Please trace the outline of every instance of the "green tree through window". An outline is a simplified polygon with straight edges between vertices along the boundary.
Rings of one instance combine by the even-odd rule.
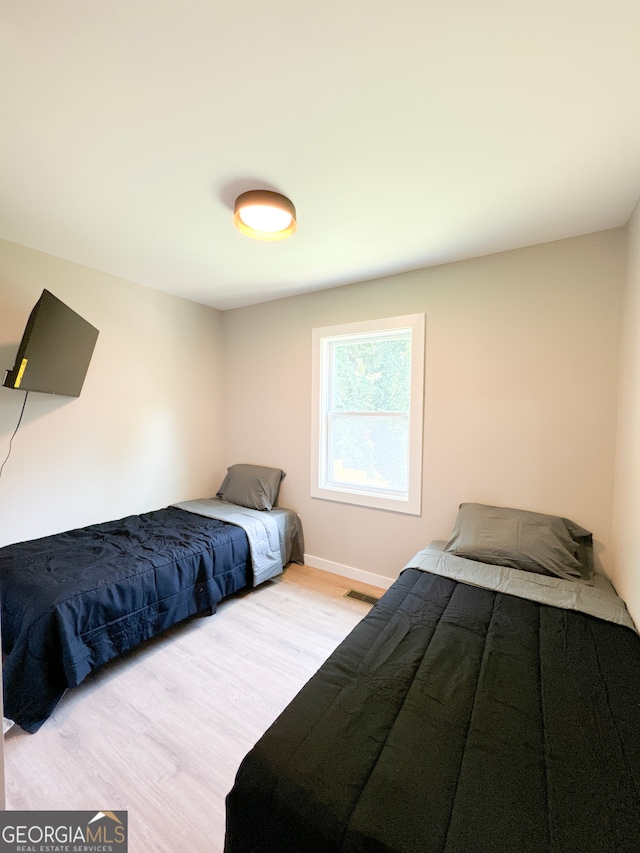
[[[335,341],[331,346],[331,391],[328,411],[329,453],[333,470],[328,472],[329,478],[338,483],[348,483],[361,488],[372,488],[402,492],[406,492],[408,475],[407,464],[408,421],[410,406],[411,364],[411,338],[409,330],[402,333],[371,335],[367,340]]]
[[[313,329],[312,497],[420,515],[422,475],[422,418],[423,410],[425,314],[414,314]]]

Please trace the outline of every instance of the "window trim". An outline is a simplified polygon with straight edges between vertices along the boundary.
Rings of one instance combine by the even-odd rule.
[[[311,460],[311,497],[414,515],[421,515],[425,341],[425,314],[412,314],[312,329],[312,437]],[[381,496],[349,486],[333,484],[329,485],[324,478],[322,469],[326,456],[325,439],[326,435],[325,422],[327,383],[325,376],[326,342],[331,339],[390,331],[409,328],[411,332],[411,395],[409,419],[408,462],[408,482],[407,497],[393,495]]]

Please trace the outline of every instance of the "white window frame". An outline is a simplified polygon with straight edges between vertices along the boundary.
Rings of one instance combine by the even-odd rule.
[[[311,497],[415,515],[420,515],[421,511],[425,330],[425,314],[413,314],[401,316],[313,329],[312,360],[312,446]],[[411,336],[411,381],[408,446],[408,492],[401,496],[368,490],[360,491],[354,486],[330,482],[327,470],[328,451],[329,345],[337,339],[409,329]]]

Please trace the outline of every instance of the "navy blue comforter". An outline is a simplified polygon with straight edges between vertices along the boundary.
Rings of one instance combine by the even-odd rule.
[[[93,669],[196,613],[215,610],[218,601],[251,583],[251,564],[247,537],[242,528],[172,507],[101,524],[0,548],[0,587],[2,624],[4,715],[32,733],[48,718],[66,689],[78,685]]]

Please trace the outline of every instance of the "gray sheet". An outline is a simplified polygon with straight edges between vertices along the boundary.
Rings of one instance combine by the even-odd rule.
[[[210,498],[182,502],[172,505],[183,510],[215,519],[239,526],[247,533],[252,561],[253,575],[253,585],[255,586],[282,573],[284,566],[291,561],[303,563],[303,543],[300,519],[293,511],[281,508],[275,508],[270,511],[260,511],[247,508],[222,500]]]
[[[404,568],[416,568],[466,583],[566,609],[576,610],[636,630],[625,604],[605,577],[591,586],[579,581],[567,580],[506,567],[483,563],[456,556],[442,550],[443,543],[434,542],[416,554]]]

